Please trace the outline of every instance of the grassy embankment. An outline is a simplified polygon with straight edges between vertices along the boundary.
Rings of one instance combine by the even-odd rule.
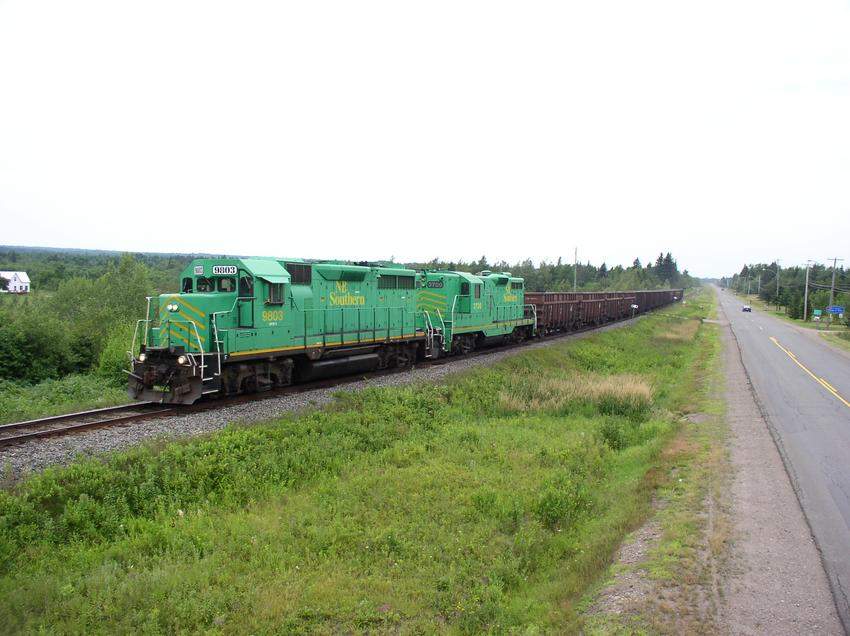
[[[675,400],[681,411],[694,414],[680,424],[673,440],[664,448],[662,467],[668,478],[662,480],[655,492],[657,536],[644,558],[629,564],[613,564],[599,583],[586,596],[581,606],[588,611],[582,628],[589,634],[682,633],[711,633],[718,631],[717,618],[722,596],[719,583],[728,566],[728,545],[731,526],[729,492],[733,472],[728,454],[728,428],[725,418],[725,380],[718,324],[703,324],[695,341],[697,352],[693,364],[676,387],[679,397]],[[635,596],[626,611],[618,614],[595,613],[600,594],[617,586],[617,577],[634,571],[644,583],[643,594]],[[706,308],[705,316],[714,316],[717,308],[712,301]],[[631,590],[619,590],[628,596]]]
[[[651,498],[682,453],[670,449],[681,429],[680,411],[690,409],[695,371],[700,367],[706,330],[699,323],[710,301],[706,295],[622,329],[523,353],[491,367],[456,376],[445,384],[378,389],[343,395],[333,407],[249,428],[234,428],[200,440],[157,445],[49,471],[0,496],[0,621],[8,631],[115,632],[168,632],[200,629],[259,633],[289,631],[389,631],[574,630],[579,626],[578,602],[605,569],[622,538],[651,514]]]

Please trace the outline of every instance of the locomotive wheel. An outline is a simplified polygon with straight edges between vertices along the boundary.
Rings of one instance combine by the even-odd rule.
[[[471,336],[466,335],[462,335],[458,337],[456,344],[457,350],[458,355],[466,355],[471,352],[474,348],[474,341]]]
[[[401,347],[396,356],[396,366],[399,368],[403,368],[407,367],[412,366],[415,360],[415,355],[411,349],[407,347]]]

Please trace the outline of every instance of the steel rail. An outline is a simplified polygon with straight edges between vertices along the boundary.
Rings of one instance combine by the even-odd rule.
[[[0,425],[0,446],[6,446],[29,440],[64,434],[71,432],[125,423],[158,416],[176,411],[178,407],[160,405],[150,402],[143,402],[52,416],[31,420]],[[52,426],[63,422],[72,422],[63,426]],[[24,431],[17,434],[5,435],[17,431]],[[127,411],[135,411],[124,415],[119,414]],[[112,413],[117,415],[113,417],[107,417]],[[86,421],[72,423],[81,419]]]

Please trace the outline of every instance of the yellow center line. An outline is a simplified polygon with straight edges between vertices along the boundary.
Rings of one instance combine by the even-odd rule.
[[[832,385],[824,379],[817,376],[799,361],[793,353],[781,345],[775,337],[771,336],[770,340],[785,353],[802,369],[819,384],[846,406],[850,409],[850,403],[842,397]]]

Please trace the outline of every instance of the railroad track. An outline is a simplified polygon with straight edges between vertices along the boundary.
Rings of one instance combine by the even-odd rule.
[[[268,399],[353,383],[362,380],[401,373],[424,366],[440,366],[462,360],[527,346],[541,341],[535,338],[520,342],[480,349],[459,357],[451,356],[431,361],[421,361],[410,367],[380,370],[332,378],[321,379],[253,394],[245,394],[227,398],[204,400],[193,405],[165,405],[153,402],[142,402],[41,418],[27,421],[0,425],[0,447],[7,446],[36,439],[69,434],[90,429],[130,423],[164,415],[187,414],[251,401]],[[595,330],[608,325],[632,320],[628,318],[601,325],[550,335],[544,340],[553,341]]]
[[[117,425],[157,416],[178,411],[177,407],[144,402],[72,413],[7,424],[0,425],[0,446],[6,446],[34,439],[67,434],[87,429]]]

